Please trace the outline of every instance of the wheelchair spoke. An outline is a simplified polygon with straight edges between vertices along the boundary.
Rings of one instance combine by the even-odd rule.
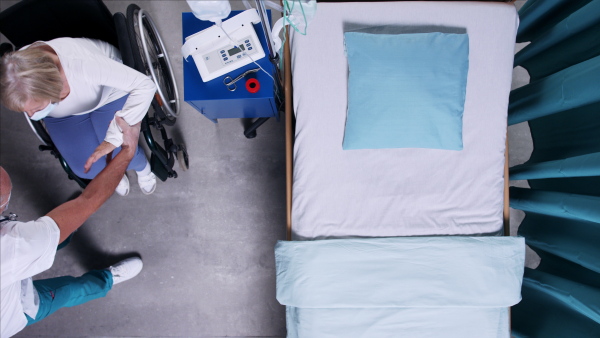
[[[143,72],[152,78],[157,87],[157,93],[160,99],[155,100],[160,106],[169,120],[174,120],[179,113],[180,108],[179,101],[179,95],[177,91],[176,84],[170,61],[164,45],[158,33],[151,17],[148,13],[138,7],[132,13],[132,19],[135,32],[137,45],[141,54]]]
[[[142,36],[140,28],[137,19],[134,23],[134,27],[136,32],[136,43],[138,46],[138,48],[141,52],[143,49],[143,44],[140,37]],[[143,64],[143,67],[145,70],[146,75],[150,75],[148,70],[149,68],[146,59],[142,57],[141,59]],[[139,11],[138,14],[139,16]]]

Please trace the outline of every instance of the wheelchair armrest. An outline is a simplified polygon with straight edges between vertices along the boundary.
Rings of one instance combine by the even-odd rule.
[[[133,50],[131,45],[132,41],[130,41],[129,36],[125,14],[118,12],[113,15],[113,19],[117,33],[119,48],[123,62],[123,64],[135,69],[135,63],[133,55]]]

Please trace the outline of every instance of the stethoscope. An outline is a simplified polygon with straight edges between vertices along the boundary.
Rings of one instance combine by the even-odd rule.
[[[13,213],[9,213],[9,215],[7,216],[1,215],[0,218],[0,222],[11,221],[16,221],[18,217],[19,216]]]

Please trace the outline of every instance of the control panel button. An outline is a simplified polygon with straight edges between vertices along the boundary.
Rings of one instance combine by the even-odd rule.
[[[248,47],[248,50],[252,50],[253,48],[252,47]]]
[[[249,40],[245,40],[245,43],[249,43]]]
[[[229,59],[226,57],[222,59],[225,61],[227,61]]]

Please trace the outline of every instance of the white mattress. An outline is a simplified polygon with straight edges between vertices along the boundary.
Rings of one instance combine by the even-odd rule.
[[[292,221],[293,238],[297,240],[324,238],[468,234],[492,234],[502,229],[504,156],[508,99],[511,85],[515,39],[519,19],[514,5],[501,3],[464,2],[373,2],[369,3],[319,3],[316,15],[305,36],[292,32],[293,107],[297,118],[294,157]],[[468,80],[463,123],[463,150],[408,149],[342,150],[347,105],[347,62],[344,54],[343,37],[344,27],[375,26],[381,25],[466,28],[470,43]]]

